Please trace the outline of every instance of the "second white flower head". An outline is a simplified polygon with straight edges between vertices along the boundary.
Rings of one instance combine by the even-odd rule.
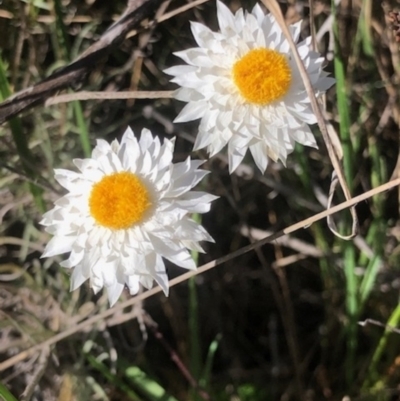
[[[295,142],[310,146],[316,147],[316,141],[308,125],[316,123],[316,118],[312,110],[310,101],[288,43],[279,26],[272,15],[264,13],[258,3],[250,13],[245,13],[240,8],[234,16],[223,3],[217,0],[217,13],[221,32],[214,32],[200,23],[192,22],[191,26],[194,37],[199,47],[174,53],[189,65],[171,67],[164,72],[174,76],[173,81],[182,87],[175,92],[175,98],[188,102],[174,122],[184,122],[201,118],[195,149],[207,148],[211,156],[215,154],[228,144],[228,149],[230,172],[236,170],[249,148],[259,169],[264,173],[268,162],[268,157],[275,161],[280,160],[285,163],[288,154],[293,151]],[[334,82],[322,69],[323,58],[317,53],[310,50],[311,37],[296,45],[317,96],[327,90]],[[289,28],[295,44],[300,36],[300,21]]]
[[[145,128],[139,142],[128,127],[120,143],[116,140],[110,144],[99,139],[90,159],[75,159],[74,163],[80,172],[59,169],[55,171],[57,181],[70,192],[56,201],[53,209],[45,214],[41,222],[53,237],[47,245],[43,256],[48,257],[70,252],[70,257],[61,264],[65,267],[74,268],[71,278],[71,290],[75,289],[88,279],[95,292],[106,286],[111,306],[115,303],[126,285],[132,294],[137,294],[140,284],[150,289],[154,279],[168,294],[168,279],[162,257],[181,267],[191,269],[196,267],[189,250],[202,251],[199,241],[212,239],[202,226],[190,219],[188,213],[204,213],[210,210],[210,202],[217,197],[206,193],[191,190],[208,172],[198,168],[204,161],[188,159],[182,163],[172,164],[174,141],[165,139],[163,144]]]

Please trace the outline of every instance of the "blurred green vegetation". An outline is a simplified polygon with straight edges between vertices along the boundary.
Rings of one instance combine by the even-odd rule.
[[[392,329],[400,325],[399,288],[399,190],[392,190],[356,206],[361,228],[358,237],[348,242],[335,237],[323,221],[290,236],[283,244],[277,242],[245,255],[171,289],[170,298],[159,295],[64,340],[51,349],[31,400],[205,400],[203,391],[216,401],[321,400],[394,400],[399,398],[400,358],[400,334]],[[169,99],[143,100],[82,101],[35,108],[0,126],[0,362],[108,308],[104,295],[94,296],[87,285],[70,294],[68,272],[57,264],[58,259],[39,259],[49,237],[38,224],[43,211],[51,208],[60,191],[53,177],[53,168],[73,168],[72,159],[89,155],[97,137],[109,140],[119,137],[129,124],[137,134],[145,126],[161,137],[173,135],[168,128],[183,104]],[[304,18],[303,36],[319,31],[332,14],[333,18],[317,46],[328,57],[327,68],[338,82],[326,95],[326,111],[343,147],[343,171],[354,196],[400,176],[399,137],[399,111],[400,53],[388,23],[387,12],[400,6],[396,1],[379,2],[356,0],[335,6],[326,0],[317,3],[310,24],[308,2],[280,2],[289,22]],[[288,167],[272,162],[264,176],[260,175],[249,156],[233,176],[228,175],[226,156],[214,157],[204,165],[211,171],[203,189],[220,196],[202,222],[217,243],[206,245],[207,254],[197,256],[200,264],[236,250],[250,242],[242,228],[261,229],[263,234],[277,231],[326,208],[332,168],[321,138],[315,127],[320,150],[298,148],[288,159]],[[0,4],[0,99],[40,81],[78,56],[101,35],[126,6],[124,1],[86,0],[51,1],[13,0]],[[217,30],[215,3],[211,1],[159,24],[151,31],[129,37],[107,60],[94,66],[82,88],[99,91],[140,90],[174,90],[162,70],[180,62],[172,53],[195,45],[187,21],[199,21]],[[18,398],[42,365],[38,354],[1,371],[0,398],[13,400],[6,387]],[[198,122],[173,126],[177,137],[176,160],[183,160],[190,153]],[[334,216],[341,233],[351,232],[348,212]],[[201,388],[191,385],[178,363],[187,368]],[[183,0],[171,2],[170,10],[185,4]],[[169,266],[171,278],[181,273],[179,269]],[[237,1],[224,1],[236,10],[241,4]],[[155,334],[161,332],[166,344],[161,343]],[[242,7],[249,8],[254,2],[242,1]],[[156,332],[150,328],[148,321],[156,322]],[[335,202],[343,201],[341,193],[335,195]],[[206,158],[202,151],[192,156]],[[367,319],[376,323],[359,324]]]

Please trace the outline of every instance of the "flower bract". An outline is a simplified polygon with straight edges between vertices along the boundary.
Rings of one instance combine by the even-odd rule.
[[[139,141],[128,127],[119,143],[116,139],[111,144],[99,139],[90,159],[77,159],[73,161],[79,172],[61,169],[55,170],[55,178],[69,192],[55,202],[54,208],[45,214],[41,223],[53,237],[47,245],[43,257],[49,257],[69,252],[69,258],[60,264],[67,268],[73,268],[71,279],[71,290],[76,289],[88,280],[96,293],[105,286],[111,306],[117,301],[124,287],[128,287],[131,294],[137,294],[141,285],[151,289],[154,279],[168,295],[169,285],[163,258],[183,268],[196,269],[190,250],[203,251],[198,241],[213,241],[204,228],[189,217],[191,213],[204,213],[210,210],[210,202],[217,198],[205,192],[191,190],[208,172],[199,168],[204,161],[187,159],[181,163],[172,164],[174,140],[165,139],[163,143],[148,130],[144,128]]]

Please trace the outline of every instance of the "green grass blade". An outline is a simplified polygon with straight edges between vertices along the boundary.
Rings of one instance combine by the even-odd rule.
[[[349,95],[347,87],[348,83],[346,79],[346,66],[339,43],[339,37],[337,16],[337,12],[334,1],[332,4],[332,12],[334,16],[333,30],[335,37],[335,44],[334,67],[336,81],[337,103],[339,118],[339,128],[340,136],[343,152],[343,164],[344,174],[351,193],[353,188],[354,168],[354,163],[356,159],[351,140],[350,130],[351,126]],[[356,261],[356,254],[353,242],[345,242],[341,241],[340,243],[344,256],[344,272],[346,280],[346,311],[348,319],[345,329],[347,349],[345,364],[345,378],[349,389],[353,384],[354,380],[356,355],[358,339],[358,331],[357,318],[359,314],[358,289],[358,278],[355,273]],[[350,224],[348,216],[342,225],[342,229],[347,230]]]
[[[295,155],[298,162],[301,167],[299,177],[302,183],[304,190],[303,192],[305,197],[309,198],[313,191],[312,184],[310,180],[311,173],[309,163],[303,148],[299,146],[295,146]],[[331,289],[333,280],[334,270],[329,268],[329,263],[326,257],[321,257],[319,261],[321,274],[324,282],[325,289],[329,291]],[[317,222],[311,226],[311,230],[313,233],[317,247],[327,253],[330,248],[319,222]]]
[[[193,277],[188,280],[189,300],[189,316],[188,321],[190,341],[190,370],[195,380],[199,380],[202,366],[201,353],[201,346],[199,329],[198,302],[197,288],[196,281],[196,277]],[[199,253],[196,250],[191,252],[192,257],[198,266]],[[191,400],[197,401],[199,398],[197,391],[193,390],[191,392]],[[201,214],[193,214],[192,218],[198,223],[201,223]]]
[[[335,48],[334,67],[336,82],[337,102],[339,117],[340,138],[343,150],[343,164],[345,177],[350,191],[352,190],[353,172],[354,153],[352,147],[350,132],[351,121],[349,112],[350,108],[348,102],[349,97],[347,87],[345,66],[338,43],[338,27],[336,17],[333,25],[335,37]],[[333,11],[333,15],[336,15],[334,4],[334,2],[332,3]]]
[[[374,50],[373,41],[371,33],[371,29],[372,23],[371,24],[372,16],[372,0],[364,0],[362,3],[362,8],[359,21],[358,27],[358,31],[361,35],[362,47],[365,54],[371,57],[374,57]]]
[[[211,375],[212,367],[215,355],[223,335],[219,334],[218,334],[214,340],[211,343],[209,347],[206,360],[202,374],[202,375],[199,381],[200,386],[207,389],[209,387]]]
[[[360,313],[362,308],[369,296],[373,288],[377,275],[382,264],[382,259],[378,256],[374,256],[370,261],[365,272],[361,282],[359,291],[360,305]]]
[[[71,48],[63,18],[62,5],[60,0],[54,0],[54,8],[56,20],[56,26],[55,24],[57,42],[56,47],[60,56],[69,62],[71,59]],[[75,121],[76,122],[80,138],[81,146],[85,157],[90,157],[91,153],[91,148],[89,136],[89,132],[82,108],[81,102],[75,100],[72,104]]]
[[[364,382],[362,387],[365,389],[373,385],[378,379],[378,364],[380,361],[385,350],[386,350],[388,341],[391,334],[394,334],[390,327],[398,327],[400,323],[400,303],[392,313],[388,320],[387,325],[388,326],[385,330],[373,354],[369,368],[367,374],[367,378]]]
[[[60,0],[54,0],[54,6],[56,29],[57,39],[59,52],[64,54],[61,55],[62,58],[70,60],[70,51],[71,47],[69,41],[69,39],[66,28],[63,18],[62,5]]]
[[[346,337],[347,349],[345,365],[346,365],[346,380],[349,386],[353,383],[354,377],[355,360],[356,356],[358,328],[357,319],[359,315],[358,294],[358,282],[357,277],[355,274],[355,249],[352,242],[343,242],[344,254],[344,271],[346,279],[346,310],[348,318],[348,322],[345,329],[346,333]]]
[[[164,388],[160,386],[157,382],[147,376],[140,368],[135,366],[131,366],[126,369],[125,372],[126,377],[131,381],[138,390],[146,396],[148,400],[155,401],[177,401],[175,398],[167,394]]]
[[[195,379],[198,380],[201,366],[200,347],[199,325],[198,318],[198,300],[196,282],[195,277],[193,277],[188,280],[189,294],[189,326],[190,338],[191,348],[190,346],[191,354],[191,372]]]
[[[141,399],[124,381],[120,379],[110,371],[108,367],[104,364],[91,355],[86,354],[86,357],[91,366],[97,370],[113,385],[121,390],[129,398],[134,401],[141,401]]]
[[[77,124],[79,132],[80,140],[81,144],[85,157],[91,157],[91,148],[88,129],[83,113],[81,102],[78,101],[74,101],[73,104],[75,120]]]
[[[0,401],[17,401],[17,400],[9,391],[4,385],[0,383]]]

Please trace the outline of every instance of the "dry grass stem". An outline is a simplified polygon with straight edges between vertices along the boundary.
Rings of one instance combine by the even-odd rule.
[[[57,104],[70,102],[78,100],[109,100],[132,99],[149,99],[172,98],[173,91],[131,91],[111,92],[97,91],[99,92],[82,91],[76,93],[60,95],[52,97],[46,100],[45,106],[48,106]]]
[[[264,4],[271,12],[277,20],[289,43],[302,77],[306,89],[312,105],[313,110],[317,118],[319,127],[326,145],[331,162],[335,171],[332,180],[330,191],[330,200],[332,200],[335,189],[338,182],[340,183],[343,192],[347,200],[351,199],[351,195],[345,178],[338,154],[335,149],[334,145],[337,141],[331,139],[331,134],[328,129],[322,112],[319,104],[317,100],[306,70],[298,53],[297,48],[287,27],[280,8],[276,0],[263,0]],[[349,208],[352,216],[352,230],[350,235],[344,236],[337,232],[332,224],[330,224],[330,228],[334,234],[340,237],[340,238],[348,240],[354,237],[358,231],[358,220],[356,212],[354,208]]]
[[[191,2],[172,11],[165,13],[161,16],[153,21],[150,22],[146,27],[146,29],[150,28],[152,25],[166,21],[171,18],[187,11],[191,9],[209,1],[211,0],[196,0],[192,2]],[[127,38],[130,38],[137,35],[140,30],[132,30],[127,36]]]

